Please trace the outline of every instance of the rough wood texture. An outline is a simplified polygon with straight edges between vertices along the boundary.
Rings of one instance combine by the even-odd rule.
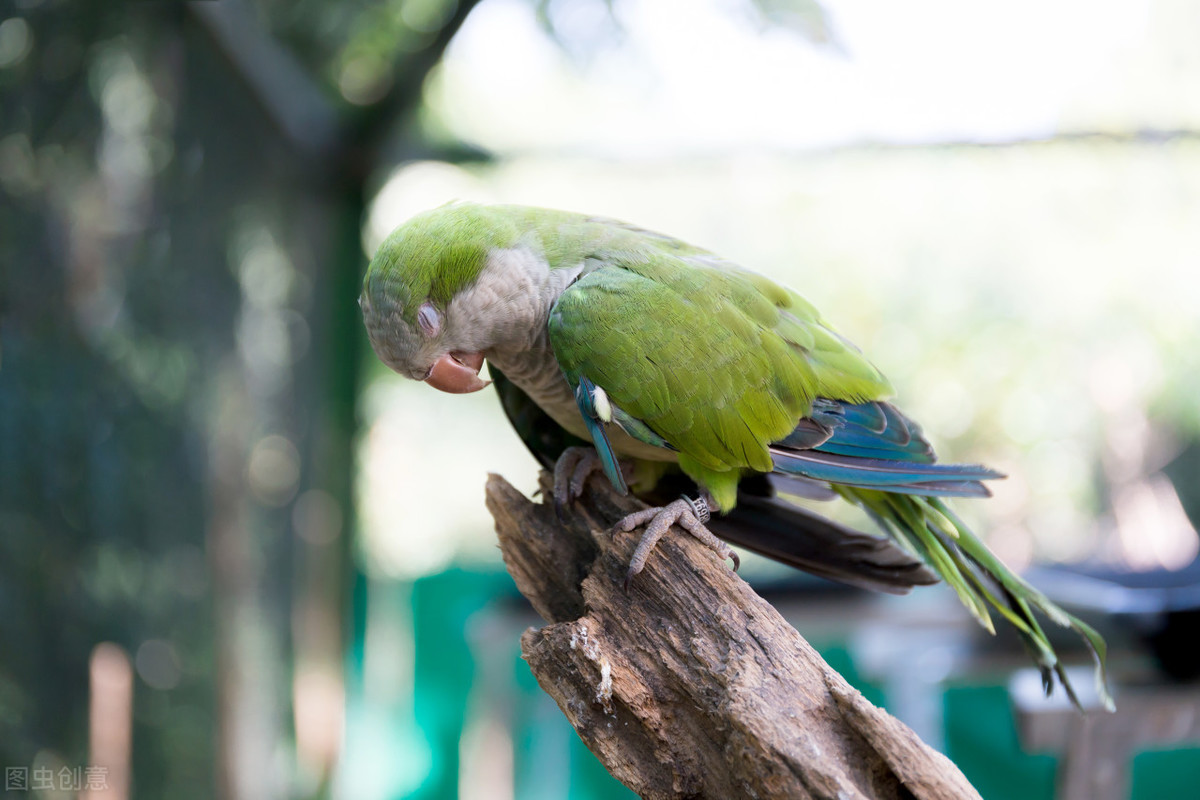
[[[487,484],[487,504],[494,517],[504,558],[520,590],[549,625],[524,632],[521,649],[543,689],[554,698],[582,739],[614,776],[645,798],[980,798],[961,773],[946,757],[926,746],[903,724],[867,701],[843,680],[777,612],[710,552],[685,535],[674,532],[663,539],[627,594],[622,588],[626,565],[641,532],[609,534],[610,525],[626,513],[644,506],[637,500],[618,496],[599,480],[592,480],[584,497],[559,521],[551,505],[533,503],[495,474]]]

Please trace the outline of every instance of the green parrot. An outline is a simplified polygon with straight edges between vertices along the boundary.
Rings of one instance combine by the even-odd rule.
[[[1034,611],[1078,632],[1096,657],[1098,697],[1112,709],[1104,675],[1105,643],[1096,632],[1007,569],[968,529],[942,498],[989,496],[983,481],[1004,476],[981,465],[939,464],[919,426],[887,400],[894,393],[887,379],[804,298],[784,286],[685,242],[614,220],[532,207],[454,203],[418,215],[397,228],[380,246],[366,273],[360,302],[373,350],[394,371],[449,393],[474,392],[490,384],[479,375],[485,358],[507,415],[535,455],[554,470],[554,503],[560,511],[581,494],[588,475],[600,470],[621,493],[631,490],[656,506],[618,521],[618,530],[647,527],[630,562],[627,582],[641,570],[658,539],[675,523],[725,558],[737,558],[724,539],[825,577],[898,594],[912,586],[945,580],[980,624],[993,633],[993,610],[1015,627],[1038,665],[1048,694],[1056,675],[1073,702],[1080,703]],[[856,532],[786,501],[785,495],[844,499],[865,509],[887,538]]]

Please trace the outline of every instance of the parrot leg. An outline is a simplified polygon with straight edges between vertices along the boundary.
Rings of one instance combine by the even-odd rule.
[[[631,559],[624,584],[627,591],[633,578],[643,569],[648,558],[657,543],[673,524],[677,524],[723,559],[733,559],[735,571],[740,567],[740,559],[730,546],[710,532],[697,515],[697,505],[686,496],[660,508],[652,508],[630,514],[618,522],[615,529],[628,532],[648,522],[647,527]]]
[[[580,446],[567,447],[555,463],[553,474],[553,498],[556,514],[561,518],[564,509],[581,496],[587,479],[594,473],[603,473],[603,463],[593,447]],[[628,466],[626,462],[621,462],[622,472],[628,474]]]

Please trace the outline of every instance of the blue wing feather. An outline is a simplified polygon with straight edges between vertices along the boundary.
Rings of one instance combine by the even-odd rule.
[[[1000,473],[979,465],[938,465],[932,448],[924,437],[919,426],[889,403],[877,402],[855,404],[821,398],[814,402],[813,411],[788,437],[772,445],[771,452],[775,467],[779,472],[837,484],[873,488],[895,493],[929,496],[987,496],[991,493],[980,481],[1003,477]]]
[[[594,399],[597,386],[586,377],[582,377],[574,393],[576,402],[594,445],[606,476],[617,490],[623,495],[627,495],[629,491],[620,468],[617,456],[604,429],[604,423],[600,420],[595,407]]]
[[[821,422],[830,421],[836,418],[843,418],[846,424],[864,428],[874,433],[883,434],[890,425],[886,411],[891,405],[874,402],[853,404],[819,397],[814,403],[813,416]]]

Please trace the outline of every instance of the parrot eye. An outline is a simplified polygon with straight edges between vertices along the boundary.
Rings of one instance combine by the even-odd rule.
[[[419,308],[417,314],[417,322],[424,333],[429,336],[435,336],[439,333],[441,325],[441,315],[431,303],[425,302]]]

